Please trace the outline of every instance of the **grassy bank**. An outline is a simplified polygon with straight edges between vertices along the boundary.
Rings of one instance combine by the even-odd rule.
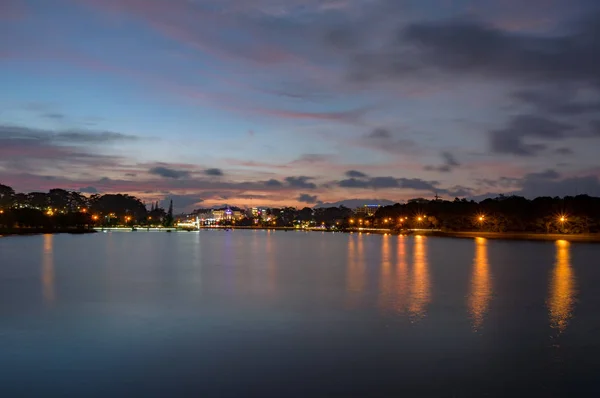
[[[82,228],[0,228],[0,236],[23,235],[51,234],[82,234],[95,233],[96,231],[92,229]]]
[[[427,235],[441,237],[464,238],[475,238],[479,237],[489,239],[523,240],[540,241],[552,241],[563,240],[573,242],[600,243],[600,234],[548,234],[538,233],[494,232],[480,232],[476,231],[468,232],[446,232],[436,231],[427,233]]]

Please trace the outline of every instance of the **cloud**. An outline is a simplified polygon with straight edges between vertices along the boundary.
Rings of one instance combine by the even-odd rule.
[[[532,199],[536,197],[547,196],[554,197],[575,196],[581,194],[587,194],[593,196],[600,196],[600,182],[597,175],[589,175],[565,177],[557,171],[553,169],[547,169],[542,171],[529,173],[520,178],[514,178],[502,177],[497,180],[491,180],[479,181],[479,184],[495,188],[500,188],[505,194],[523,196]],[[498,194],[486,194],[476,198],[494,197]]]
[[[316,195],[312,196],[308,194],[301,194],[296,198],[298,202],[310,204],[314,204],[318,202],[318,198]]]
[[[570,155],[574,153],[572,149],[567,147],[560,147],[556,149],[555,148],[555,153],[561,155]]]
[[[70,172],[87,168],[95,169],[113,167],[123,160],[117,156],[104,154],[100,152],[104,148],[104,144],[121,139],[125,134],[88,131],[84,130],[80,131],[46,130],[15,126],[0,125],[0,167],[10,170],[18,170],[22,172],[38,173],[50,169],[59,169],[64,172]]]
[[[361,179],[352,178],[339,181],[338,186],[345,188],[361,188],[363,189],[368,188],[375,189],[398,188],[421,190],[435,191],[440,182],[436,181],[427,181],[417,178],[406,178],[384,177],[373,177]]]
[[[528,143],[524,141],[529,138],[535,138],[543,140],[560,140],[565,138],[567,134],[575,129],[575,126],[538,116],[528,115],[520,115],[515,117],[510,121],[508,126],[502,129],[490,132],[490,148],[494,153],[505,154],[511,154],[521,156],[533,156],[546,149],[546,145],[538,143]]]
[[[265,186],[270,187],[282,187],[283,185],[283,183],[275,179],[271,179],[267,181],[264,182]]]
[[[289,177],[285,178],[285,180],[291,187],[305,189],[315,189],[317,185],[311,182],[308,182],[314,178],[312,177],[300,176],[298,177]]]
[[[345,179],[338,182],[338,186],[345,188],[368,188],[371,186],[370,185],[369,181],[365,180],[360,180],[355,178],[351,178],[349,179]]]
[[[120,133],[110,132],[94,132],[72,131],[65,131],[65,132],[54,133],[53,139],[60,141],[72,143],[105,143],[125,141],[136,141],[140,137]]]
[[[510,96],[520,102],[531,107],[538,112],[552,115],[575,116],[583,115],[587,113],[600,112],[600,99],[588,100],[576,100],[577,92],[561,86],[559,87],[547,87],[543,89],[533,90],[520,90],[515,92]]]
[[[552,169],[547,169],[546,171],[540,172],[530,173],[526,174],[523,178],[524,181],[531,181],[550,180],[554,180],[560,178],[560,174],[556,171]]]
[[[324,203],[319,203],[316,207],[320,208],[329,207],[335,207],[344,206],[353,209],[363,206],[367,204],[372,205],[388,206],[396,204],[394,202],[389,200],[381,199],[346,199],[341,201]]]
[[[204,174],[210,176],[223,176],[224,174],[222,170],[217,168],[211,168],[204,170]]]
[[[204,202],[204,199],[200,198],[198,194],[181,195],[177,194],[168,194],[165,199],[161,201],[163,207],[168,208],[171,199],[173,202],[173,206],[176,211],[182,211],[190,209],[199,205]]]
[[[455,168],[461,165],[456,159],[452,153],[444,151],[440,154],[443,159],[443,164],[438,166],[425,166],[425,170],[430,171],[447,172],[451,172]]]
[[[364,178],[368,176],[364,173],[356,170],[350,170],[345,173],[345,174],[347,177],[354,178]]]
[[[164,167],[155,167],[147,171],[151,174],[166,178],[172,179],[176,179],[189,178],[190,176],[190,172],[186,170],[178,170],[170,168]]]
[[[61,113],[46,113],[41,116],[48,119],[58,120],[62,120],[66,118],[66,115],[65,115]]]
[[[98,193],[98,189],[92,186],[87,186],[89,187],[83,187],[79,188],[79,192],[83,193],[94,194]]]
[[[587,194],[593,196],[600,196],[600,182],[597,176],[591,176],[571,177],[560,179],[560,175],[552,170],[541,173],[534,173],[526,175],[521,182],[521,189],[515,192],[516,195],[532,198],[543,196],[549,196],[553,197],[558,196],[575,196],[581,194]]]
[[[369,138],[387,140],[392,138],[392,134],[388,129],[382,128],[377,128],[372,131],[366,135]]]
[[[353,59],[351,77],[361,80],[388,79],[405,79],[410,76],[439,72],[497,79],[511,79],[526,82],[582,82],[600,86],[600,44],[597,39],[600,32],[600,14],[594,14],[572,26],[568,34],[544,36],[519,32],[510,32],[476,21],[465,19],[413,23],[399,28],[396,36],[374,51],[364,51]]]
[[[297,159],[290,163],[293,163],[291,164],[300,163],[305,163],[309,164],[318,163],[326,161],[330,158],[331,158],[331,155],[319,154],[312,154],[308,153],[310,154],[303,154]]]
[[[97,144],[126,141],[135,141],[140,139],[136,136],[116,132],[102,131],[80,130],[68,129],[70,130],[48,130],[31,128],[19,126],[4,125],[0,125],[0,140],[29,140],[29,142],[84,144]]]
[[[414,152],[416,146],[414,142],[410,140],[401,138],[397,138],[388,128],[376,128],[362,136],[357,143],[362,148],[369,148],[395,155],[402,153],[409,153]]]

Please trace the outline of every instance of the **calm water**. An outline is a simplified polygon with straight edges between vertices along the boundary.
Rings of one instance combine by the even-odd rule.
[[[0,238],[0,396],[79,396],[316,397],[327,396],[600,396],[600,245],[444,239],[437,238],[257,231],[205,231],[198,233],[118,232],[81,236],[55,235]]]

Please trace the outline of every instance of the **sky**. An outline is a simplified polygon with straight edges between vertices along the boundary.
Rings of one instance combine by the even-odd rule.
[[[397,202],[417,197],[480,198],[501,193],[528,196],[600,195],[600,2],[596,0],[13,0],[0,0],[0,182],[24,193],[60,188],[88,193],[128,193],[149,201],[173,199],[176,209],[182,210],[226,204],[240,206],[309,206],[352,199],[368,202],[381,198]]]

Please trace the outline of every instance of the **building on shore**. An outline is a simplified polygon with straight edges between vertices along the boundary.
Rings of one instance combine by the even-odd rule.
[[[355,215],[359,217],[369,217],[374,215],[381,206],[379,205],[371,205],[365,204],[364,206],[358,207],[354,210]]]

